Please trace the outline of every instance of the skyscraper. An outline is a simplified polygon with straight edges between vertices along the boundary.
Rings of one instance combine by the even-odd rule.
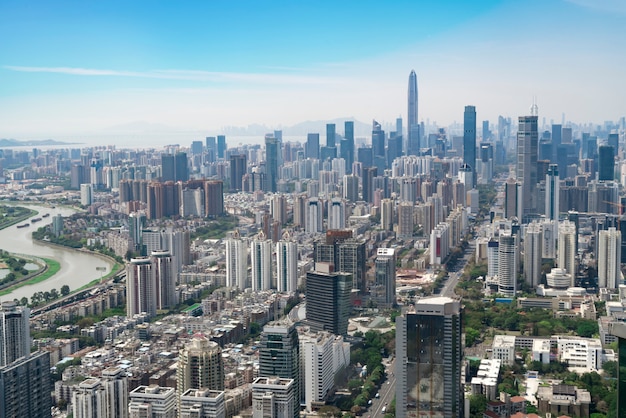
[[[315,270],[307,272],[306,283],[306,298],[307,302],[306,311],[306,317],[311,326],[311,330],[316,331],[326,330],[336,335],[345,335],[347,332],[348,321],[350,309],[350,294],[352,287],[352,275],[347,273],[334,273]],[[317,269],[319,263],[315,263]]]
[[[203,337],[194,337],[179,353],[179,357],[177,373],[177,392],[179,396],[192,387],[194,389],[224,390],[224,369],[221,349],[218,344]]]
[[[532,222],[525,228],[524,247],[524,277],[527,284],[532,287],[536,287],[540,284],[542,260],[542,225],[536,222]]]
[[[298,246],[296,242],[286,241],[279,241],[276,245],[277,290],[280,292],[297,292],[298,272]]]
[[[232,238],[225,240],[226,250],[226,287],[235,287],[243,291],[247,286],[247,271],[248,265],[247,261],[248,251],[244,241],[240,239],[238,232],[235,232]]]
[[[300,345],[299,343],[298,332],[294,324],[285,322],[274,322],[264,326],[260,339],[259,356],[259,376],[264,377],[271,377],[275,376],[286,379],[293,379],[294,383],[294,403],[293,407],[299,412],[299,404],[302,397],[301,384]]]
[[[31,344],[29,323],[30,313],[30,308],[19,306],[13,301],[3,301],[0,310],[0,366],[4,366],[8,365],[22,357],[28,357],[30,353]]]
[[[144,312],[151,316],[156,315],[156,304],[157,286],[153,272],[153,266],[151,260],[147,257],[143,258],[132,258],[128,264],[126,269],[127,277],[127,316],[132,317],[137,314]]]
[[[598,261],[598,287],[602,288],[615,289],[621,284],[621,272],[620,268],[621,262],[621,232],[614,227],[611,227],[606,230],[600,230],[598,236],[598,253],[597,257]]]
[[[545,196],[546,194],[545,212],[546,218],[557,223],[559,219],[559,204],[560,186],[558,165],[554,164],[550,164],[546,178],[546,189]]]
[[[261,232],[258,238],[253,240],[250,247],[252,274],[252,291],[268,290],[274,287],[272,283],[272,240],[266,239],[265,234]]]
[[[247,160],[245,154],[235,154],[230,156],[230,187],[231,191],[242,191],[243,189],[242,179],[247,170]]]
[[[513,296],[516,294],[517,286],[518,262],[518,250],[516,236],[511,234],[510,231],[507,233],[503,233],[499,236],[498,255],[498,292],[506,296]]]
[[[605,144],[598,147],[598,180],[603,181],[614,181],[615,161],[615,147]],[[81,188],[82,191],[82,185]]]
[[[217,158],[223,159],[225,156],[225,152],[227,147],[226,143],[226,139],[225,135],[218,135],[217,138]]]
[[[377,303],[379,307],[392,308],[396,303],[395,297],[396,295],[396,257],[394,248],[378,248],[375,263],[375,283],[372,289],[372,297]]]
[[[352,165],[354,161],[355,157],[354,127],[354,121],[344,121],[344,138],[341,140],[340,147],[341,154],[339,155],[345,160],[346,168],[346,173],[350,174],[352,171]]]
[[[172,308],[177,304],[176,284],[177,280],[177,273],[173,258],[170,252],[166,250],[164,251],[153,251],[151,254],[151,260],[153,264],[153,274],[155,275],[156,291],[156,310],[164,310]]]
[[[25,357],[21,357],[7,365],[0,367],[0,417],[50,418],[52,404],[51,393],[52,387],[50,369],[50,354],[46,352],[37,352]]]
[[[307,140],[305,146],[305,157],[312,159],[319,159],[320,157],[319,133],[307,133]]]
[[[557,265],[558,267],[566,270],[568,274],[571,274],[572,280],[571,286],[574,286],[574,281],[578,273],[577,268],[576,252],[577,236],[575,223],[566,220],[559,224],[558,233],[558,250]]]
[[[332,148],[336,147],[336,128],[335,124],[328,123],[330,124],[326,124],[326,146],[330,148]]]
[[[407,311],[396,319],[396,417],[462,417],[464,408],[463,399],[463,387],[461,381],[462,357],[461,322],[461,313],[460,302],[446,297],[421,298],[415,305],[414,311]]]
[[[420,147],[420,135],[421,135],[418,117],[418,94],[417,79],[415,71],[413,69],[409,75],[408,86],[408,111],[407,120],[408,138],[407,155],[417,155]]]
[[[532,116],[520,116],[518,119],[519,124],[517,136],[517,165],[516,169],[517,181],[521,183],[521,193],[518,197],[518,217],[522,223],[527,223],[528,217],[535,214],[537,209],[537,195],[536,188],[538,180],[537,157],[538,159],[538,116],[534,115]]]
[[[310,198],[306,204],[306,223],[305,230],[307,234],[311,234],[318,233],[323,231],[323,209],[322,207],[323,203],[317,198]]]
[[[104,416],[112,418],[128,418],[128,405],[129,401],[128,386],[128,378],[126,372],[126,370],[119,367],[111,367],[102,371],[101,380],[105,395],[106,413]]]
[[[476,158],[476,111],[475,106],[465,106],[464,115],[464,126],[463,149],[463,157],[464,163],[470,166],[472,170],[472,177],[474,187],[477,183]]]
[[[299,417],[299,407],[294,407],[297,398],[296,389],[293,379],[285,379],[277,377],[257,377],[252,384],[252,418],[264,418],[268,417],[283,418]]]
[[[265,191],[273,192],[277,192],[278,172],[280,142],[275,138],[271,136],[265,136],[266,154],[266,172]]]
[[[187,154],[184,152],[179,152],[174,156],[175,162],[175,177],[174,181],[189,181],[189,174]]]
[[[339,198],[332,198],[328,203],[328,229],[332,229],[332,230],[345,228],[346,224],[346,202]]]

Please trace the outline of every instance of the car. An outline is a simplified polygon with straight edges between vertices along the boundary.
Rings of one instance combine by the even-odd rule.
[[[387,412],[386,411],[386,406],[384,406],[381,411],[383,413]]]
[[[380,397],[380,393],[378,391],[375,395],[375,398],[379,398]]]

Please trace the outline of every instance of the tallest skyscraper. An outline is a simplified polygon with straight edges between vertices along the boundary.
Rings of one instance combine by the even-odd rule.
[[[415,72],[413,69],[409,75],[408,92],[408,128],[407,155],[417,155],[420,147],[420,128],[418,118],[418,100],[417,77]]]

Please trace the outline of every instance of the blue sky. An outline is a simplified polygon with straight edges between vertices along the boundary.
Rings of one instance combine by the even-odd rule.
[[[463,105],[475,104],[479,119],[495,121],[498,115],[514,117],[525,113],[536,95],[541,117],[560,121],[563,113],[571,121],[599,123],[626,115],[626,55],[626,7],[620,0],[436,1],[266,1],[199,1],[177,2],[147,1],[3,1],[0,9],[0,137],[23,137],[100,131],[109,127],[140,121],[161,124],[178,129],[217,132],[222,126],[243,126],[256,123],[277,126],[312,120],[351,117],[364,121],[375,119],[389,122],[400,116],[406,117],[406,87],[409,71],[414,68],[418,75],[420,117],[443,125],[462,120]]]

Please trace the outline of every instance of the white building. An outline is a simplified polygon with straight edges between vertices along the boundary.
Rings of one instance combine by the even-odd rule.
[[[176,392],[174,388],[153,385],[149,386],[140,386],[131,391],[129,396],[130,400],[129,409],[129,418],[176,418]]]
[[[449,225],[443,221],[437,225],[433,230],[430,236],[430,265],[442,265],[450,251],[450,236]]]
[[[499,238],[498,253],[498,292],[506,296],[514,296],[516,292],[517,288],[518,260],[518,249],[515,235],[511,235],[509,230],[506,232],[501,234]]]
[[[223,391],[203,389],[194,389],[192,388],[185,391],[180,398],[180,405],[179,418],[225,418],[225,397]]]
[[[495,335],[493,340],[492,347],[492,353],[491,358],[495,360],[500,360],[504,364],[509,366],[515,364],[515,336],[503,335]]]
[[[568,273],[572,275],[572,280],[575,280],[577,272],[576,249],[577,234],[576,233],[576,224],[567,220],[559,224],[558,247],[558,251],[557,266],[565,269]],[[575,286],[572,281],[572,286]]]
[[[298,280],[298,247],[296,242],[286,241],[281,241],[276,244],[277,291],[282,292],[294,292],[297,290]]]
[[[476,376],[472,378],[471,382],[472,394],[475,395],[484,395],[488,401],[495,400],[499,394],[497,390],[498,381],[501,365],[501,361],[497,359],[486,360],[488,359],[482,359]]]
[[[261,232],[258,238],[252,241],[250,246],[252,274],[251,276],[252,282],[252,291],[267,290],[274,288],[272,281],[272,241],[265,239],[265,235]]]
[[[344,200],[337,198],[332,198],[328,203],[328,218],[327,229],[344,229],[346,226],[346,205]]]
[[[394,218],[393,213],[394,207],[392,199],[382,199],[381,204],[381,217],[380,215],[381,223],[381,229],[389,231],[393,230],[393,222]]]
[[[204,202],[205,200],[204,195],[204,191],[201,187],[196,189],[184,189],[182,192],[182,202],[180,212],[183,217],[193,216],[196,217],[205,217],[205,211]]]
[[[296,403],[293,398],[297,396],[294,380],[275,377],[257,377],[252,384],[253,391],[252,398],[252,418],[264,418],[268,417],[277,418],[293,418],[299,416],[299,411],[294,411]]]
[[[534,288],[540,284],[542,259],[542,230],[540,224],[536,222],[532,222],[525,228],[524,243],[524,277],[527,284]]]
[[[89,378],[80,383],[72,395],[72,409],[74,418],[83,418],[106,417],[105,395],[99,379],[95,378]]]
[[[301,370],[301,375],[303,382],[305,401],[307,411],[312,411],[312,403],[325,401],[333,389],[336,374],[344,367],[350,364],[350,345],[344,341],[341,336],[336,336],[324,331],[314,334],[301,334],[299,337],[300,344]]]
[[[607,230],[603,230],[599,231],[598,240],[598,252],[597,256],[598,264],[598,287],[603,288],[616,289],[621,282],[622,278],[620,266],[621,262],[621,232],[614,227],[611,227]]]
[[[541,362],[543,364],[549,364],[551,359],[551,343],[550,339],[534,339],[532,347],[532,360]]]
[[[306,204],[306,220],[305,230],[307,234],[313,234],[323,232],[323,213],[322,202],[317,198],[310,198]]]
[[[560,361],[568,363],[568,367],[582,368],[591,371],[596,371],[602,369],[603,357],[603,351],[601,343],[599,339],[586,338],[570,336],[553,336],[552,339],[556,341]]]
[[[93,202],[93,185],[91,184],[85,183],[80,185],[80,199],[81,205],[86,206],[90,206]]]
[[[226,251],[226,286],[239,288],[240,290],[244,290],[247,286],[247,271],[248,267],[247,254],[248,250],[243,240],[239,239],[238,233],[235,233],[234,237],[225,241]]]

